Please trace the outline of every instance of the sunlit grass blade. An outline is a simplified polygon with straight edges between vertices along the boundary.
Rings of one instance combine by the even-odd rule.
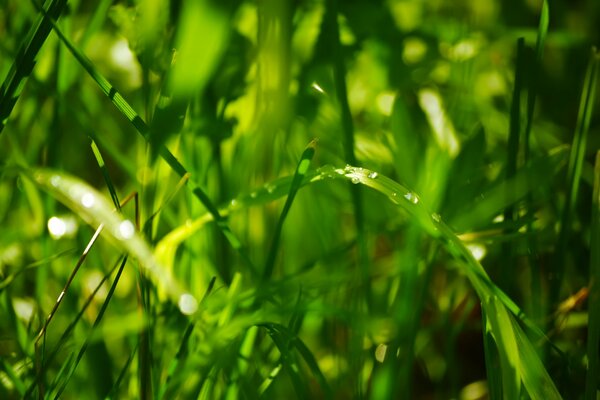
[[[93,226],[104,225],[104,231],[115,244],[137,258],[144,269],[155,280],[156,284],[163,288],[173,301],[178,304],[184,313],[193,314],[197,308],[197,302],[191,294],[185,292],[172,278],[156,260],[150,248],[143,238],[136,231],[133,223],[114,212],[108,201],[97,191],[82,181],[66,174],[40,169],[30,172],[34,181],[58,200],[70,208],[79,216]]]
[[[519,368],[518,369],[520,355],[511,321],[511,318],[507,311],[500,303],[496,297],[488,297],[482,301],[483,308],[486,310],[485,314],[486,318],[489,323],[486,327],[486,334],[490,334],[494,339],[498,352],[497,351],[500,367],[502,397],[508,399],[516,399],[520,398],[521,388],[521,378]],[[487,370],[488,375],[496,374],[496,369]]]
[[[121,208],[116,189],[106,167],[105,163],[100,151],[95,142],[91,139],[91,147],[96,160],[101,171],[104,179],[107,185],[113,203],[119,212]]]
[[[593,400],[597,398],[598,382],[600,374],[599,343],[600,345],[600,233],[600,151],[596,153],[594,185],[593,191],[590,248],[591,253],[589,287],[588,312],[588,331],[587,346],[588,368],[586,377],[585,400]]]
[[[12,64],[11,68],[0,89],[0,133],[2,132],[23,89],[26,81],[33,69],[35,64],[35,60],[42,46],[46,40],[52,28],[50,18],[54,19],[58,19],[66,5],[67,0],[51,0],[46,2],[49,5],[37,19],[26,39],[22,42],[17,54],[16,60]]]
[[[585,155],[590,122],[594,111],[595,99],[600,61],[600,53],[593,47],[583,85],[583,89],[581,97],[577,122],[570,153],[567,172],[567,191],[560,221],[560,228],[557,246],[557,254],[554,269],[554,277],[551,282],[550,295],[550,305],[554,304],[558,301],[565,271],[565,264],[567,260],[568,242],[574,215],[574,208],[577,201]]]
[[[311,161],[315,153],[316,141],[312,141],[307,147],[302,154],[290,186],[290,190],[276,226],[271,245],[263,273],[263,281],[268,281],[272,275],[275,264],[280,239],[284,223],[295,197],[310,166]]]

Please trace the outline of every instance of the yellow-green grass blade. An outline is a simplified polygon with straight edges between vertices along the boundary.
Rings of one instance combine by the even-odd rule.
[[[102,156],[100,151],[95,142],[91,139],[91,147],[96,160],[101,171],[104,179],[106,183],[113,203],[118,211],[120,211],[121,207],[116,190]]]
[[[600,373],[599,347],[600,343],[600,151],[596,153],[595,170],[595,175],[593,192],[590,249],[591,253],[589,287],[588,312],[588,329],[587,346],[588,368],[586,376],[585,400],[595,400],[597,397],[598,385]]]
[[[46,40],[52,28],[51,19],[58,19],[66,5],[67,0],[51,0],[46,2],[47,6],[33,25],[27,37],[21,44],[14,62],[0,89],[0,133],[2,132],[23,89],[27,79],[31,73],[35,65],[35,60],[42,46]]]
[[[146,241],[137,233],[134,224],[114,211],[108,200],[88,184],[67,174],[44,169],[28,171],[33,180],[41,187],[91,225],[96,227],[102,225],[105,233],[117,246],[138,259],[143,268],[180,308],[185,314],[193,314],[197,308],[197,302],[192,295],[184,291],[179,284],[166,272],[164,267],[158,263]]]

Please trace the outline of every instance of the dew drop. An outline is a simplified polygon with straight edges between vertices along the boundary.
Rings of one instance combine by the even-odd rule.
[[[358,184],[360,181],[360,179],[359,178],[354,176],[354,177],[351,178],[351,182],[354,184]]]
[[[193,295],[188,293],[184,293],[179,297],[178,306],[181,312],[186,315],[190,315],[195,313],[198,309],[198,302]]]
[[[411,202],[411,203],[416,204],[419,202],[419,199],[417,195],[411,192],[409,192],[404,195],[404,198]]]
[[[235,207],[237,205],[238,201],[236,199],[232,199],[230,203],[231,208],[232,207]]]
[[[81,204],[86,208],[91,208],[95,203],[95,198],[93,194],[89,192],[86,192],[81,198]]]
[[[441,221],[441,216],[437,213],[433,213],[432,216],[431,216],[434,221],[438,223]]]
[[[48,220],[47,225],[49,231],[51,236],[56,239],[60,238],[66,234],[67,228],[66,224],[63,219],[53,216]]]
[[[368,174],[368,178],[372,179],[376,179],[378,177],[378,173],[376,172],[371,172]]]
[[[53,175],[50,179],[50,184],[54,187],[58,187],[61,181],[61,177],[57,175]]]
[[[125,220],[119,224],[118,231],[118,237],[121,239],[129,239],[134,236],[135,228],[132,222],[128,220]]]

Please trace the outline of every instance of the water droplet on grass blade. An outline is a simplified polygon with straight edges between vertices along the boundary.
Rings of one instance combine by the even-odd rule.
[[[372,179],[376,179],[378,177],[378,173],[376,172],[370,172],[368,175],[368,177]]]
[[[351,178],[351,182],[354,184],[358,184],[360,181],[360,179],[359,178],[354,176],[354,177]]]
[[[50,234],[53,238],[57,239],[65,235],[67,228],[66,224],[61,218],[55,217],[51,217],[48,221],[47,226]]]
[[[433,221],[434,221],[438,223],[441,221],[441,216],[439,214],[435,213],[433,213],[432,216]]]
[[[186,315],[191,315],[195,313],[198,309],[198,302],[192,294],[185,293],[180,296],[178,303],[178,306],[181,312]]]
[[[416,204],[419,202],[419,198],[418,197],[415,193],[409,192],[407,192],[404,196],[404,198],[414,204]]]
[[[116,232],[116,234],[117,238],[122,239],[128,239],[132,238],[135,232],[135,227],[131,221],[127,220],[121,222],[118,227],[118,232]]]
[[[53,175],[50,179],[50,183],[54,188],[58,187],[61,181],[61,177],[57,175]]]
[[[84,194],[83,195],[81,198],[81,204],[86,208],[91,208],[95,203],[95,198],[93,194],[89,192]]]

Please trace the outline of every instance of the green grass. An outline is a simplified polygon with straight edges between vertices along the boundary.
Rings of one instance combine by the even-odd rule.
[[[335,1],[281,3],[277,1],[70,1],[20,2],[8,0],[0,14],[0,80],[0,226],[0,398],[212,398],[525,399],[595,399],[598,395],[598,273],[598,157],[597,73],[596,26],[600,19],[597,6],[514,2]]]

